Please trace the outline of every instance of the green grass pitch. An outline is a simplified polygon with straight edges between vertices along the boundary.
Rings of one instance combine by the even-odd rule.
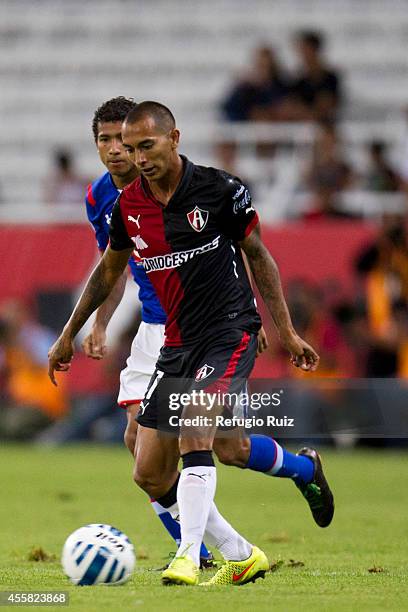
[[[236,612],[262,610],[408,610],[408,460],[404,452],[347,452],[323,451],[324,465],[336,498],[336,512],[333,524],[326,531],[315,526],[305,502],[291,482],[231,468],[219,467],[216,500],[221,511],[244,536],[261,547],[278,567],[256,583],[240,587],[194,588],[161,586],[159,573],[149,570],[163,564],[168,553],[175,548],[156,518],[144,494],[137,489],[131,478],[131,460],[124,449],[80,446],[61,449],[3,446],[0,452],[1,497],[0,512],[0,590],[69,590],[71,603],[68,608],[47,607],[48,610],[66,609],[88,612],[103,610],[119,611],[138,610],[219,610]],[[90,522],[109,523],[123,530],[133,541],[138,557],[135,575],[126,585],[115,587],[73,587],[64,576],[59,563],[60,552],[66,537],[75,529]],[[52,559],[47,561],[28,561],[29,553],[40,546]]]

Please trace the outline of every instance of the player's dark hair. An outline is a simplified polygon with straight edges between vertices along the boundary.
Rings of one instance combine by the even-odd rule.
[[[92,123],[92,128],[95,141],[96,143],[98,136],[98,123],[124,121],[130,111],[136,107],[137,103],[131,98],[127,98],[123,96],[118,96],[107,101],[97,108],[94,115]]]
[[[168,107],[158,102],[152,101],[143,101],[130,111],[126,118],[126,123],[133,124],[142,119],[148,116],[153,118],[156,125],[165,132],[168,132],[175,128],[176,124],[174,116]]]
[[[302,42],[310,46],[316,51],[322,50],[325,41],[324,36],[321,32],[310,30],[303,30],[298,33],[297,38]]]

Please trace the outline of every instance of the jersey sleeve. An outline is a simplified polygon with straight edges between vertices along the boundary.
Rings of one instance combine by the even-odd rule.
[[[96,203],[93,197],[92,192],[92,185],[88,185],[87,195],[85,200],[87,216],[89,221],[93,227],[95,234],[96,241],[98,246],[99,250],[103,252],[106,248],[108,244],[109,240],[109,235],[104,226],[103,222],[98,214],[96,207]]]
[[[110,227],[109,238],[110,248],[113,250],[118,251],[136,247],[134,243],[128,234],[122,217],[120,206],[120,194],[113,206]]]
[[[223,173],[221,178],[222,204],[220,219],[222,228],[225,235],[235,241],[240,241],[250,234],[259,221],[258,215],[253,207],[251,195],[246,185],[241,182],[238,178]]]

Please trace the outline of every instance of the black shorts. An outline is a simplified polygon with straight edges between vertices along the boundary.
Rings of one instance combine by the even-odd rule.
[[[140,406],[136,420],[142,426],[169,432],[178,432],[178,427],[172,424],[175,414],[181,416],[182,408],[176,409],[177,401],[171,401],[178,395],[203,391],[207,393],[218,393],[224,396],[236,396],[246,391],[246,382],[253,368],[258,346],[257,334],[237,329],[220,330],[215,337],[204,337],[201,342],[189,348],[177,347],[163,347],[144,399]],[[232,406],[223,404],[228,412]]]

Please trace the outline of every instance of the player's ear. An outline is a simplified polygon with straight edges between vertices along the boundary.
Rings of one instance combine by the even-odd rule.
[[[170,137],[172,144],[172,148],[175,149],[178,147],[180,136],[180,132],[177,128],[173,128],[170,133]]]

